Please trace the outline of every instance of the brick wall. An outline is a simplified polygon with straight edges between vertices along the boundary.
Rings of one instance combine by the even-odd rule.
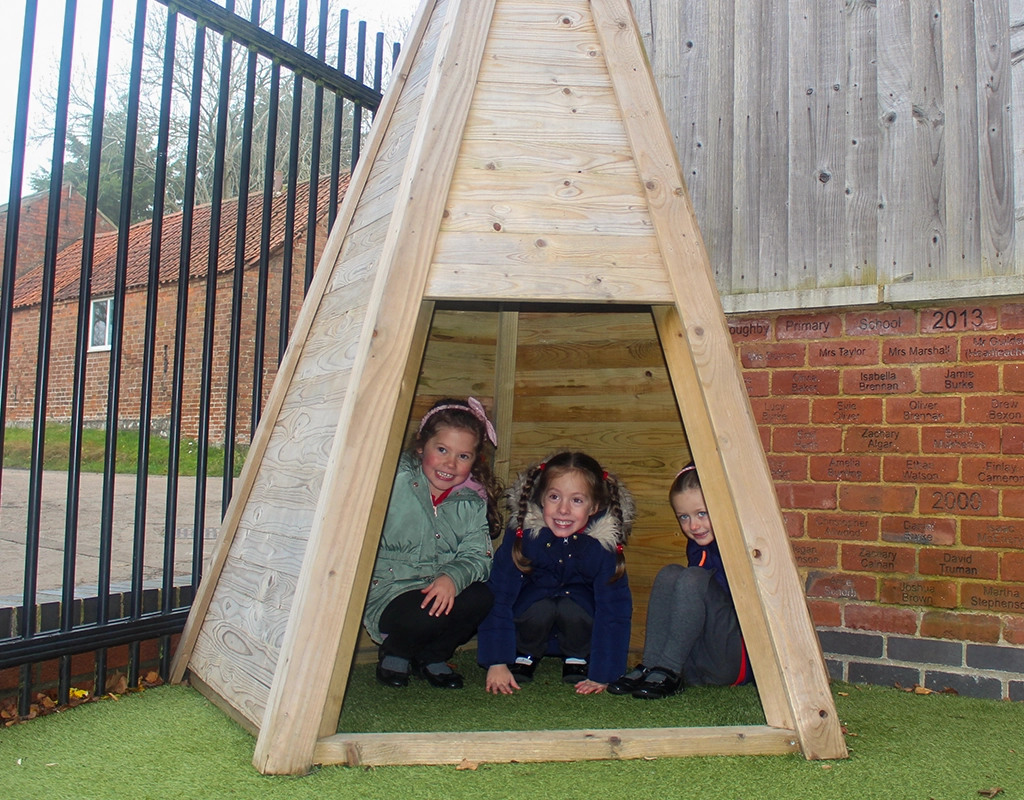
[[[1024,303],[992,301],[876,311],[849,310],[734,316],[729,323],[810,606],[833,676],[851,681],[953,688],[966,695],[1024,699],[1024,404]]]
[[[7,423],[29,423],[33,416],[38,348],[39,308],[16,309],[12,319],[10,386]],[[54,309],[46,419],[58,422],[70,420],[74,368],[78,301],[56,302]],[[126,294],[120,397],[120,425],[131,428],[139,426],[147,296],[146,289],[133,289]],[[168,430],[172,400],[178,283],[161,284],[158,293],[153,388],[153,427],[161,431]],[[182,413],[182,435],[193,438],[198,434],[206,294],[206,278],[193,279],[189,284]],[[222,442],[225,432],[233,272],[218,275],[210,411],[210,440]],[[252,267],[245,272],[242,299],[236,440],[249,441],[257,309],[258,271]],[[281,292],[281,253],[271,258],[263,371],[264,402],[276,374]],[[100,425],[106,420],[110,351],[89,352],[86,374],[85,421]],[[296,239],[293,258],[291,326],[294,322],[302,302],[306,236]],[[323,224],[316,235],[317,248],[322,250],[327,234]]]

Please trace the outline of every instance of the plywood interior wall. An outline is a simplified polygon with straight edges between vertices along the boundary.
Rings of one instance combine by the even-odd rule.
[[[631,648],[642,650],[648,593],[655,574],[664,563],[685,562],[685,539],[679,532],[666,498],[668,487],[679,468],[689,460],[689,450],[650,311],[647,307],[567,307],[534,305],[520,307],[512,439],[510,446],[511,475],[557,450],[580,449],[593,456],[610,471],[618,474],[637,500],[638,516],[627,552],[627,570],[635,601]],[[436,312],[418,383],[410,430],[434,401],[446,396],[478,396],[492,415],[498,319],[497,307],[440,306]]]

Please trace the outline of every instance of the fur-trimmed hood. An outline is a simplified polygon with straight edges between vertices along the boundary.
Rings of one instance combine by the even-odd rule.
[[[599,510],[591,519],[582,533],[599,541],[606,549],[614,551],[619,544],[625,544],[631,532],[636,513],[635,501],[632,495],[613,473],[608,474],[618,482],[620,505],[623,521],[621,526],[613,514],[608,513],[608,509]],[[519,502],[528,474],[541,462],[536,462],[520,473],[514,483],[508,487],[504,496],[510,527],[514,525],[518,512]],[[536,537],[544,525],[542,508],[535,502],[529,501],[523,525],[524,533]]]

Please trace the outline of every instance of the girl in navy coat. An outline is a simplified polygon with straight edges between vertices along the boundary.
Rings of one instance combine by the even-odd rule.
[[[489,584],[496,601],[478,632],[478,661],[487,668],[486,691],[509,694],[531,679],[538,661],[550,651],[564,655],[563,681],[574,684],[580,694],[599,693],[625,669],[630,635],[632,603],[622,550],[634,516],[632,497],[591,457],[579,452],[563,452],[523,473],[509,494],[513,520],[495,557]]]
[[[641,699],[659,699],[681,691],[684,678],[687,684],[735,685],[752,682],[753,678],[727,579],[695,466],[689,463],[676,477],[670,490],[669,498],[681,529],[687,539],[687,567],[672,563],[661,569],[656,577],[650,594],[643,662],[607,687],[611,694],[628,694]]]

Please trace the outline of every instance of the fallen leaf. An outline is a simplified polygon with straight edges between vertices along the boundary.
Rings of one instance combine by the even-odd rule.
[[[832,765],[830,764],[822,764],[821,767],[824,770],[828,770],[832,769]]]
[[[69,697],[72,699],[84,699],[89,697],[89,691],[84,689],[74,688],[69,689]]]
[[[987,798],[994,798],[1005,791],[1000,787],[992,787],[986,790],[979,790],[978,793],[980,795]]]
[[[838,692],[837,694],[840,696],[844,697],[848,697],[850,693],[846,692]]]
[[[469,761],[467,758],[463,758],[456,768],[458,770],[477,770],[478,766],[478,763]]]
[[[920,695],[929,695],[933,693],[933,690],[928,689],[928,688],[915,685],[913,689],[913,693]]]

